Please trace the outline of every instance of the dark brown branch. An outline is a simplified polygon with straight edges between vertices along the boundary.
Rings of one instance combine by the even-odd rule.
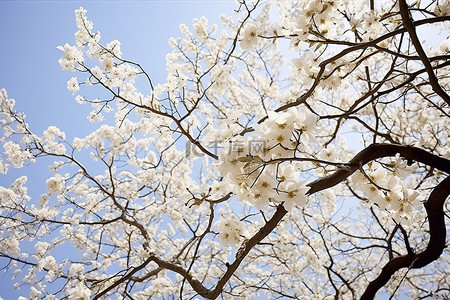
[[[411,17],[406,0],[399,0],[400,13],[402,18],[403,25],[408,32],[410,36],[412,42],[421,60],[424,65],[426,70],[429,77],[430,84],[435,92],[450,106],[450,96],[444,91],[439,83],[437,78],[434,73],[433,68],[430,61],[427,56],[421,44],[417,35],[415,26],[411,18]]]
[[[282,219],[287,212],[285,208],[281,205],[279,205],[276,211],[270,220],[251,238],[246,242],[244,242],[240,249],[237,252],[235,261],[230,265],[228,265],[228,269],[219,281],[214,289],[202,295],[204,297],[210,299],[215,299],[222,291],[224,286],[237,269],[243,260],[253,247],[263,240],[267,235],[269,235]]]
[[[407,249],[409,254],[391,259],[383,268],[381,274],[373,281],[368,286],[361,299],[373,299],[378,291],[386,284],[394,273],[402,268],[422,268],[438,258],[442,253],[445,246],[446,232],[443,207],[444,203],[450,192],[448,186],[450,183],[450,175],[446,179],[436,186],[430,195],[428,201],[424,203],[428,218],[430,230],[430,240],[426,249],[416,255],[411,249]],[[422,163],[450,174],[450,160],[438,156],[416,147],[391,144],[373,144],[358,153],[350,162],[330,175],[319,179],[307,185],[311,188],[307,193],[310,194],[332,187],[346,179],[363,165],[375,159],[390,156],[394,156],[398,153],[404,158]]]
[[[150,259],[156,263],[157,263],[159,267],[172,271],[179,274],[185,278],[196,292],[203,296],[204,295],[208,293],[209,293],[209,291],[201,282],[196,279],[190,274],[181,266],[177,264],[171,263],[163,260],[159,258],[154,255],[153,255],[148,259]]]
[[[346,179],[363,165],[375,159],[385,157],[394,156],[398,153],[404,158],[410,160],[420,162],[450,174],[450,160],[438,156],[416,147],[391,144],[372,144],[358,153],[354,158],[350,160],[348,164],[340,168],[333,173],[307,184],[310,188],[307,194],[309,195],[334,186]]]
[[[93,299],[94,300],[99,299],[113,289],[119,285],[127,280],[131,279],[134,274],[140,270],[144,268],[152,261],[152,257],[150,257],[140,265],[134,268],[126,275],[122,277],[118,280],[116,281],[110,286],[96,295]]]
[[[210,214],[208,223],[207,227],[204,231],[198,238],[197,244],[194,252],[192,260],[186,272],[188,275],[191,270],[194,264],[202,241],[205,237],[210,231],[213,223],[214,215],[214,207],[213,203],[210,203]],[[180,299],[182,299],[182,296],[184,285],[186,278],[184,278],[180,289]]]
[[[347,48],[343,50],[337,54],[323,61],[319,65],[320,69],[316,77],[314,82],[308,91],[306,91],[303,95],[299,97],[293,102],[288,103],[282,106],[275,110],[276,112],[283,111],[291,107],[299,105],[305,102],[313,93],[313,92],[319,83],[321,77],[325,71],[326,65],[341,58],[350,53],[354,51],[368,48],[373,46],[383,41],[384,40],[407,31],[406,28],[402,28],[392,31],[373,40],[367,42],[356,44],[354,46]],[[437,22],[442,22],[448,20],[450,16],[442,16],[444,17],[430,18],[426,19],[417,21],[412,23],[414,27],[426,24],[429,24]],[[263,122],[266,117],[260,120],[259,122]]]
[[[114,97],[119,99],[129,104],[142,109],[163,117],[171,119],[176,125],[180,133],[186,137],[191,143],[195,145],[204,153],[216,160],[218,159],[218,156],[211,152],[206,149],[200,142],[190,135],[190,133],[183,127],[182,122],[173,115],[169,113],[158,110],[150,106],[133,102],[133,101],[127,99],[117,93],[110,87],[93,73],[91,69],[90,69],[84,65],[82,65],[85,69],[85,71],[89,73],[91,77],[98,81],[98,83],[111,93]]]
[[[428,218],[430,230],[430,239],[426,249],[423,251],[417,254],[410,252],[406,255],[397,257],[389,261],[383,268],[378,277],[369,284],[361,298],[363,300],[373,299],[378,291],[387,283],[393,274],[402,268],[408,267],[413,269],[418,268],[422,268],[440,257],[445,247],[446,235],[445,218],[443,206],[450,193],[448,186],[450,183],[450,176],[449,176],[436,186],[430,195],[428,199],[424,204]]]
[[[179,274],[187,280],[194,290],[203,297],[209,299],[216,299],[222,291],[224,287],[249,252],[268,235],[269,235],[287,213],[286,209],[281,205],[279,205],[276,211],[270,220],[251,238],[248,241],[244,242],[236,255],[235,261],[231,264],[227,265],[227,270],[220,279],[214,289],[208,289],[198,280],[180,265],[163,260],[152,254],[146,261],[145,263],[135,269],[108,288],[100,294],[103,295],[113,288],[117,286],[125,281],[151,261],[155,262],[160,267],[174,272]]]

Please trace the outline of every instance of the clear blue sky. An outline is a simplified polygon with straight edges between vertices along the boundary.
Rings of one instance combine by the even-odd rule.
[[[82,6],[87,9],[87,16],[94,24],[94,30],[101,32],[103,44],[115,39],[122,43],[121,48],[125,58],[141,63],[157,83],[165,80],[165,55],[170,49],[167,43],[169,37],[180,36],[179,24],[184,23],[191,27],[193,18],[206,16],[210,23],[219,23],[219,14],[224,13],[231,14],[236,5],[233,0],[214,1],[189,0],[181,1],[6,1],[0,0],[0,88],[7,88],[8,96],[16,100],[16,110],[25,112],[31,129],[39,135],[50,125],[55,125],[65,132],[69,141],[75,136],[84,136],[89,133],[90,126],[85,117],[91,108],[87,105],[79,105],[73,100],[74,96],[66,88],[66,83],[75,73],[61,70],[58,60],[63,53],[55,47],[67,43],[74,45],[74,34],[76,30],[74,10]],[[28,168],[13,170],[7,175],[0,174],[0,186],[9,186],[18,176],[25,175],[29,177],[27,186],[31,195],[36,199],[45,191],[45,181],[50,175],[44,162]],[[20,295],[28,297],[29,293],[27,289],[17,291],[12,289],[13,283],[8,274],[0,273],[0,297],[6,299],[15,299]],[[0,267],[4,266],[7,261],[0,259]]]

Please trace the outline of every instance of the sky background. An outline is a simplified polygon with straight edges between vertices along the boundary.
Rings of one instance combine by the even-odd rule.
[[[63,53],[55,47],[68,43],[74,46],[74,34],[77,30],[73,11],[81,6],[87,9],[87,18],[94,23],[94,31],[101,31],[102,45],[116,39],[120,41],[123,58],[140,63],[152,77],[153,82],[159,83],[165,81],[165,54],[171,51],[167,42],[170,37],[180,37],[179,24],[184,23],[191,28],[193,18],[207,17],[209,24],[220,23],[219,18],[221,13],[231,14],[236,5],[233,0],[223,0],[205,1],[199,0],[169,1],[9,1],[0,0],[0,88],[6,88],[9,98],[16,99],[16,110],[26,112],[27,121],[32,131],[39,135],[51,125],[55,125],[65,132],[69,142],[76,136],[85,137],[97,124],[91,124],[85,119],[91,109],[90,105],[82,105],[75,103],[73,94],[66,89],[68,79],[78,74],[62,70],[58,62]],[[24,169],[11,169],[7,175],[0,174],[0,186],[8,186],[19,176],[28,175],[28,192],[36,201],[45,188],[45,180],[52,175],[47,168],[49,161],[44,159],[36,164]],[[13,290],[12,285],[21,280],[11,281],[9,273],[0,272],[0,297],[6,299],[16,299],[19,295],[29,297],[29,289]],[[0,258],[0,269],[8,262]],[[82,86],[80,94],[89,89]]]

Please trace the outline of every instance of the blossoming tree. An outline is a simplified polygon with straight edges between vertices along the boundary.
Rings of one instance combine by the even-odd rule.
[[[5,268],[31,286],[30,298],[104,299],[195,298],[251,299],[258,297],[305,299],[373,299],[377,293],[411,298],[444,297],[450,294],[450,259],[447,236],[450,153],[448,148],[450,101],[450,42],[449,38],[450,4],[447,0],[408,2],[401,0],[334,1],[330,0],[286,1],[237,1],[235,15],[222,17],[223,31],[203,19],[194,19],[192,28],[181,24],[182,38],[169,40],[173,51],[166,56],[167,82],[153,83],[151,73],[122,54],[120,41],[103,42],[82,7],[75,11],[77,28],[75,43],[61,46],[60,67],[78,74],[67,82],[67,89],[76,94],[75,101],[93,107],[88,119],[99,126],[89,135],[68,140],[62,130],[51,125],[41,136],[28,126],[23,113],[15,111],[13,101],[2,88],[0,98],[3,154],[0,169],[5,174],[11,168],[32,168],[35,161],[48,156],[55,160],[40,199],[31,199],[27,192],[27,177],[18,177],[12,185],[0,187],[0,256],[10,262]],[[93,99],[82,95],[94,86],[102,88],[108,96]],[[54,254],[61,249],[71,249],[71,255],[61,260]],[[422,41],[424,27],[436,39]],[[31,253],[22,250],[23,245],[31,242],[35,250]]]

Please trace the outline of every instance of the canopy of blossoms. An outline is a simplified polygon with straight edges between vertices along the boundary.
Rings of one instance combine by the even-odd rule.
[[[210,299],[253,299],[257,297],[307,299],[372,299],[377,295],[405,296],[413,299],[449,296],[450,260],[447,234],[450,174],[449,122],[450,10],[449,0],[408,2],[404,0],[362,1],[309,0],[305,1],[237,1],[233,16],[222,15],[222,25],[211,25],[206,18],[194,19],[192,26],[180,25],[182,37],[168,40],[173,51],[166,56],[166,82],[152,82],[152,73],[165,70],[145,70],[139,63],[128,60],[118,40],[104,42],[83,8],[74,11],[77,28],[74,41],[61,46],[60,67],[75,74],[66,84],[78,103],[93,107],[87,119],[98,126],[92,133],[69,140],[61,128],[51,126],[41,134],[35,133],[4,88],[0,92],[1,155],[0,171],[5,174],[12,168],[30,168],[42,157],[52,157],[49,177],[39,199],[29,197],[26,176],[19,177],[9,186],[0,186],[0,256],[8,261],[6,272],[31,287],[27,299],[193,299],[197,296]],[[99,87],[109,96],[89,98],[83,92]],[[68,248],[74,254],[60,260],[56,253]],[[423,27],[437,38],[423,41],[426,36],[419,36]],[[35,252],[22,251],[30,242]]]

